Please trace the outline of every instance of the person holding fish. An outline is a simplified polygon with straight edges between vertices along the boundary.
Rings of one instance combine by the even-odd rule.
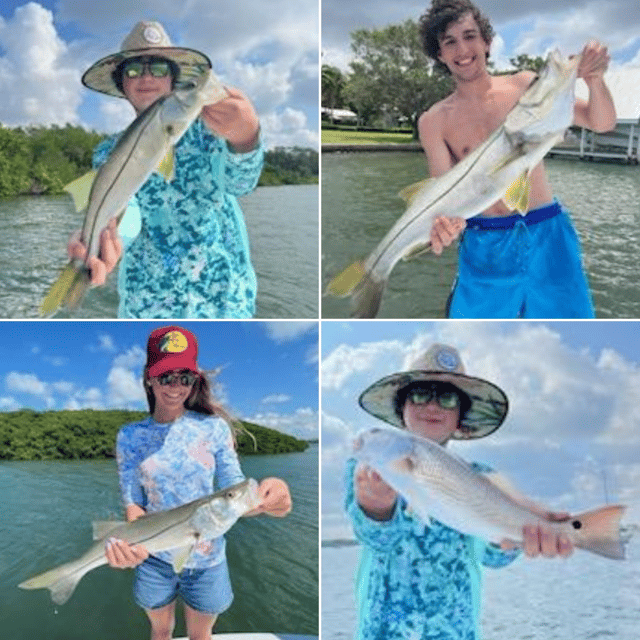
[[[525,178],[523,184],[528,200],[521,216],[500,201],[470,219],[440,217],[435,220],[430,235],[431,247],[437,255],[462,233],[459,246],[459,270],[447,307],[448,318],[593,318],[594,313],[591,295],[582,266],[579,242],[568,213],[554,197],[542,161]],[[533,81],[536,74],[526,71],[510,75],[491,76],[486,68],[494,32],[487,18],[468,0],[433,0],[430,9],[421,17],[420,28],[424,51],[439,68],[454,77],[454,92],[421,115],[418,125],[420,140],[427,157],[431,177],[442,176],[485,141],[501,123]],[[606,46],[590,41],[582,51],[578,71],[589,89],[589,101],[575,100],[573,124],[599,132],[609,131],[617,125],[613,101],[603,78],[610,59]]]
[[[260,139],[259,119],[249,99],[237,88],[221,87],[226,97],[203,107],[199,115],[132,199],[120,227],[125,236],[125,248],[118,234],[115,218],[102,230],[98,255],[87,254],[87,240],[74,233],[68,245],[69,257],[86,261],[92,284],[101,285],[123,255],[118,278],[119,305],[118,318],[250,318],[255,313],[256,279],[250,259],[248,239],[244,221],[236,197],[250,193],[257,184],[263,165],[264,151]],[[162,25],[156,22],[139,22],[125,39],[119,52],[99,60],[83,74],[82,82],[90,89],[128,100],[139,116],[160,99],[176,90],[188,89],[211,71],[211,61],[204,53],[172,44]],[[100,166],[107,162],[119,139],[112,137],[100,144],[94,152],[94,165]],[[133,153],[144,154],[145,149],[134,149]]]
[[[356,587],[358,617],[357,640],[379,639],[396,640],[410,638],[460,640],[479,637],[480,594],[482,565],[497,568],[506,566],[518,556],[521,546],[528,557],[567,557],[573,552],[573,545],[569,537],[543,523],[567,521],[569,514],[548,512],[509,488],[507,492],[515,502],[526,508],[534,521],[523,526],[520,542],[504,538],[498,545],[455,530],[434,519],[425,520],[371,467],[357,462],[359,442],[354,445],[354,458],[349,460],[346,473],[347,489],[345,505],[356,536],[363,546]],[[507,397],[501,389],[489,381],[467,375],[457,350],[451,346],[436,344],[412,363],[408,370],[389,375],[370,386],[360,396],[359,403],[364,410],[394,427],[444,446],[452,439],[467,440],[488,436],[503,424],[508,408]],[[504,490],[507,483],[485,465],[474,463],[471,469]]]
[[[183,327],[170,326],[157,329],[149,335],[143,381],[151,415],[142,421],[123,426],[117,437],[117,457],[121,491],[129,522],[145,514],[171,509],[213,492],[215,487],[222,489],[244,480],[235,449],[232,420],[227,412],[211,398],[209,381],[197,365],[197,338]],[[150,556],[143,545],[132,546],[121,540],[109,539],[105,552],[108,562],[114,568],[136,568],[134,599],[145,611],[150,621],[152,640],[171,638],[175,617],[175,600],[179,594],[185,603],[185,618],[190,640],[208,640],[217,616],[229,607],[233,598],[225,554],[225,543],[223,537],[212,540],[200,540],[194,547]],[[278,478],[266,478],[257,486],[261,505],[247,515],[267,514],[280,517],[287,515],[291,509],[291,498],[287,484]]]

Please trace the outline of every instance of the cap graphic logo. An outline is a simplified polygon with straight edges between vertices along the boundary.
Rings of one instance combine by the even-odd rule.
[[[144,29],[143,36],[146,41],[151,44],[157,44],[161,42],[162,38],[161,34],[158,29],[152,26],[150,26]]]
[[[436,361],[440,367],[445,370],[450,371],[455,371],[458,367],[460,363],[457,355],[454,351],[446,349],[442,349],[436,353]]]
[[[185,351],[188,347],[188,342],[186,336],[179,331],[170,331],[162,337],[159,346],[159,351],[166,353],[179,353]]]

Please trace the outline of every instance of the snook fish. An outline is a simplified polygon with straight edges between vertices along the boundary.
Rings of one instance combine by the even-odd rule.
[[[227,91],[211,71],[197,78],[193,87],[176,89],[171,93],[160,98],[139,115],[123,133],[107,161],[95,172],[91,172],[68,185],[64,189],[72,194],[77,208],[82,209],[86,206],[85,218],[81,232],[81,240],[87,247],[87,258],[98,255],[100,247],[100,234],[112,218],[120,219],[130,199],[159,166],[168,164],[167,179],[172,179],[172,149],[206,105],[216,103],[228,96]],[[40,316],[49,316],[62,304],[72,307],[76,306],[89,286],[89,270],[82,260],[72,259],[54,284],[41,304]],[[83,196],[91,185],[87,203],[83,203]]]
[[[401,258],[408,259],[428,249],[433,220],[439,216],[468,218],[477,215],[502,199],[509,209],[525,215],[529,208],[529,176],[532,169],[539,164],[550,149],[563,139],[565,131],[573,122],[574,90],[580,55],[566,60],[556,51],[550,54],[543,69],[507,116],[505,122],[482,144],[442,176],[417,183],[406,188],[400,195],[408,204],[406,211],[367,258],[348,267],[328,284],[327,293],[339,297],[352,296],[355,317],[376,317],[390,272]]]
[[[386,483],[403,496],[417,515],[427,524],[430,517],[460,532],[498,543],[505,539],[521,544],[523,527],[541,522],[566,535],[576,547],[613,559],[624,559],[626,544],[635,528],[619,526],[626,507],[618,505],[605,506],[598,509],[570,516],[567,521],[554,521],[542,516],[540,511],[529,508],[506,493],[485,476],[477,472],[467,463],[434,442],[405,431],[375,428],[360,434],[354,445],[354,457],[377,471]]]
[[[25,589],[49,588],[54,603],[62,605],[70,598],[78,583],[85,574],[107,562],[105,555],[105,541],[112,536],[134,545],[143,545],[152,554],[160,551],[175,550],[173,565],[177,574],[181,571],[196,543],[201,539],[213,539],[222,535],[234,524],[239,517],[258,506],[257,482],[251,478],[240,483],[173,509],[147,514],[129,523],[117,522],[94,522],[94,543],[87,552],[77,559],[59,566],[23,582],[18,587]]]

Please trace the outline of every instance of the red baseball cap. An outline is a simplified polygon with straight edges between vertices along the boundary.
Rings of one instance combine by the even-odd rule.
[[[153,378],[168,371],[185,369],[198,373],[197,359],[198,345],[196,337],[189,331],[177,326],[170,326],[154,330],[149,336],[147,350],[148,375]]]

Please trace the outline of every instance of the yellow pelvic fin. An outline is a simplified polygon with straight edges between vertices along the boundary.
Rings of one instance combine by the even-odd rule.
[[[360,282],[366,273],[363,262],[359,261],[354,263],[348,267],[333,279],[329,284],[327,288],[327,293],[336,297],[346,297],[353,291]]]
[[[529,177],[528,172],[524,171],[508,188],[502,200],[510,210],[516,210],[523,215],[527,213],[529,209],[529,200],[531,184]]]
[[[406,262],[414,259],[426,254],[430,252],[431,248],[431,244],[429,240],[429,242],[419,245],[402,257],[402,260]]]
[[[76,211],[79,212],[87,208],[89,197],[93,183],[97,174],[97,170],[92,170],[68,184],[64,188],[73,198]]]
[[[168,151],[160,162],[157,168],[157,172],[163,176],[167,181],[171,181],[174,176],[174,148],[173,146],[168,149]]]
[[[411,204],[411,203],[416,196],[418,192],[425,188],[433,180],[432,178],[428,178],[421,181],[411,184],[406,187],[398,194],[407,204]]]

